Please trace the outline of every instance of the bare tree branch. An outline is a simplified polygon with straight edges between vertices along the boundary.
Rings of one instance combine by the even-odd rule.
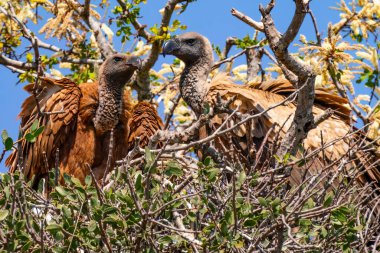
[[[235,37],[229,37],[226,39],[226,43],[222,56],[223,58],[227,58],[228,56],[228,54],[233,45],[236,45],[237,38]]]
[[[256,77],[258,76],[260,71],[262,71],[261,62],[262,57],[264,53],[263,48],[257,49],[252,48],[254,49],[249,49],[245,52],[246,56],[247,64],[247,81],[248,83],[252,81]],[[261,77],[264,78],[264,76]]]
[[[260,11],[263,16],[264,32],[271,48],[279,62],[283,64],[288,69],[298,77],[298,82],[296,83],[296,87],[300,87],[306,85],[304,89],[300,90],[297,100],[297,106],[294,118],[290,128],[287,132],[278,151],[280,157],[289,152],[294,155],[297,146],[307,136],[308,126],[313,124],[314,120],[312,112],[312,107],[314,102],[315,86],[315,79],[316,75],[311,68],[311,67],[300,60],[290,55],[288,51],[289,44],[293,41],[301,26],[308,9],[309,1],[295,0],[296,8],[292,21],[284,35],[281,35],[275,26],[272,18],[270,12],[275,5],[275,1],[272,0],[265,8],[260,5]]]
[[[7,57],[2,54],[0,54],[0,64],[22,70],[31,70],[36,68],[36,67],[34,63],[26,63],[19,61],[11,59]]]
[[[264,26],[262,22],[258,22],[252,19],[248,16],[239,11],[234,8],[231,9],[231,14],[236,17],[240,20],[257,30],[263,32],[264,32]]]
[[[255,46],[248,47],[245,49],[244,49],[238,53],[232,56],[227,58],[214,63],[212,70],[213,70],[219,67],[223,64],[229,62],[231,62],[240,56],[247,52],[247,50],[251,49],[255,49],[260,47],[261,42],[257,44],[259,45],[253,45]]]

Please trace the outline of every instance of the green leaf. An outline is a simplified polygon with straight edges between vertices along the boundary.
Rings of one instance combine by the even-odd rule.
[[[21,249],[22,249],[22,252],[28,252],[28,251],[32,244],[32,241],[29,241],[27,242],[23,245]]]
[[[157,28],[157,24],[154,24],[154,26],[150,28],[151,32],[156,35],[159,33],[159,29]]]
[[[154,160],[154,156],[153,154],[148,147],[145,147],[145,159],[147,164],[147,168],[148,167],[152,164]]]
[[[323,238],[327,238],[326,237],[328,233],[325,227],[323,227],[322,226],[321,231],[320,233]]]
[[[9,210],[0,210],[0,221],[4,220],[8,215],[9,214]]]
[[[35,119],[32,124],[30,128],[31,132],[35,132],[37,129],[39,125],[39,123],[38,119]]]
[[[324,201],[323,206],[326,207],[330,206],[333,200],[333,197],[331,193],[329,193],[329,194],[325,196],[325,200]]]
[[[280,198],[277,197],[277,198],[272,201],[271,203],[272,207],[275,207],[281,204],[281,202]]]
[[[267,206],[267,200],[266,199],[262,197],[258,197],[258,200],[261,206]]]
[[[246,227],[254,227],[256,225],[256,221],[252,219],[248,219],[244,222],[243,226]]]
[[[243,171],[239,173],[236,183],[236,188],[239,189],[240,189],[244,182],[245,182],[246,178],[247,177],[245,172]]]
[[[92,182],[92,179],[90,175],[87,175],[85,178],[85,182],[86,186],[90,186]]]
[[[309,209],[315,207],[315,203],[313,199],[311,198],[310,197],[307,201],[307,205]]]
[[[37,189],[39,193],[45,193],[43,192],[47,189],[45,189],[45,184],[46,180],[47,179],[43,178],[39,181],[38,185],[38,189]]]
[[[209,156],[207,156],[204,160],[203,164],[206,166],[210,166],[213,162],[211,157]]]
[[[27,133],[25,136],[25,139],[29,142],[34,143],[36,140],[35,136],[31,133]]]
[[[302,226],[308,226],[312,225],[312,224],[311,220],[302,218],[299,220],[299,224]]]
[[[276,160],[277,162],[281,163],[282,162],[280,157],[278,155],[274,154],[273,156]]]
[[[217,178],[216,177],[220,172],[221,171],[217,168],[210,168],[212,169],[208,169],[207,172],[207,176],[208,180],[213,181]]]
[[[160,238],[159,237],[158,242],[159,244],[163,244],[166,245],[172,243],[174,241],[171,236],[164,236]]]
[[[75,185],[82,188],[83,186],[81,182],[78,178],[74,177],[71,177],[72,184],[73,182],[74,184]]]
[[[139,192],[143,192],[142,180],[142,176],[143,175],[139,174],[136,179],[135,186],[135,190]]]
[[[44,126],[39,127],[37,130],[34,131],[33,135],[36,137],[42,133],[44,129]]]
[[[229,229],[227,223],[224,221],[222,221],[221,224],[221,231],[223,235],[227,235],[229,233]]]
[[[183,175],[183,171],[181,167],[178,163],[174,161],[170,161],[167,166],[168,166],[164,173],[168,176],[172,176],[174,175],[179,177]]]
[[[3,189],[3,193],[4,192],[7,199],[10,197],[10,187],[9,186],[5,186]]]
[[[283,158],[283,163],[286,164],[287,164],[287,162],[290,157],[290,153],[286,153]]]
[[[51,224],[47,226],[46,225],[46,230],[49,231],[57,231],[61,230],[61,226],[57,224]]]
[[[13,139],[9,137],[7,138],[6,138],[4,142],[5,150],[7,150],[7,151],[12,149],[13,145]]]
[[[96,230],[95,229],[97,228],[97,222],[95,220],[91,220],[88,225],[88,231],[92,232]]]
[[[348,216],[351,212],[349,208],[342,206],[336,209],[331,212],[331,216],[341,222],[346,222],[347,220],[347,214]]]
[[[61,231],[57,231],[54,235],[54,237],[56,241],[60,241],[64,239],[64,235]]]
[[[228,225],[232,225],[234,221],[234,218],[231,211],[230,210],[226,210],[224,217],[224,219]]]
[[[1,135],[2,137],[3,144],[5,141],[9,136],[6,130],[3,130]]]
[[[60,195],[64,197],[68,195],[68,193],[63,187],[59,186],[58,186],[56,187],[55,188],[56,192]]]

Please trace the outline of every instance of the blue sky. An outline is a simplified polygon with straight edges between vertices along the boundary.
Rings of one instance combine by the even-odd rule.
[[[180,15],[174,14],[172,20],[177,19],[187,26],[189,31],[196,31],[208,37],[212,43],[223,48],[225,43],[225,39],[230,36],[236,36],[242,38],[248,34],[252,36],[254,32],[253,29],[237,19],[230,14],[231,8],[235,8],[243,12],[256,20],[260,20],[260,13],[258,9],[259,3],[265,4],[269,1],[245,0],[199,0],[194,3],[190,4],[185,12]],[[0,72],[3,76],[0,86],[0,131],[6,129],[12,138],[16,139],[18,130],[18,124],[17,115],[23,102],[27,95],[22,89],[25,84],[17,84],[18,81],[17,74],[13,73],[6,68],[0,65]],[[339,13],[329,7],[335,6],[338,1],[324,0],[314,0],[311,4],[311,8],[315,14],[322,35],[326,33],[328,22],[336,23],[339,18]],[[293,0],[279,0],[276,6],[272,13],[277,27],[281,32],[285,31],[292,18],[294,10],[294,4]],[[140,22],[149,26],[160,22],[161,16],[158,11],[165,5],[166,0],[148,0],[146,5],[142,6],[141,14],[142,18]],[[310,18],[307,17],[301,29],[300,33],[305,35],[309,39],[315,39],[314,30]],[[173,58],[164,58],[160,57],[154,68],[158,70],[163,62],[172,62]],[[52,39],[46,39],[47,42],[63,46],[63,43]],[[114,39],[116,50],[120,49],[121,45],[116,36]],[[42,22],[32,27],[35,33],[43,22]],[[0,172],[5,172],[4,162],[0,164]],[[235,48],[230,54],[237,52]],[[110,1],[112,7],[115,1]],[[245,59],[240,59],[240,63]],[[42,34],[41,38],[45,39]]]

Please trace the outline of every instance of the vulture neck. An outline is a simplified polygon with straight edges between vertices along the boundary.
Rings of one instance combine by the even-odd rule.
[[[109,80],[102,76],[99,80],[99,104],[93,121],[97,133],[102,134],[113,129],[117,125],[122,109],[122,102],[121,97],[122,89],[122,85],[118,85],[116,81]]]
[[[210,87],[207,81],[208,76],[211,70],[212,64],[212,60],[201,58],[201,59],[192,63],[186,65],[180,79],[180,91],[182,97],[185,101],[192,109],[196,114],[199,117],[202,113],[205,100]]]

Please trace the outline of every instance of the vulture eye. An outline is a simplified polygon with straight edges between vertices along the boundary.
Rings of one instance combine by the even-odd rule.
[[[186,42],[185,43],[191,46],[195,44],[196,40],[197,39],[188,39],[184,41]]]
[[[119,62],[123,60],[121,57],[114,57],[113,59],[114,63],[115,63]]]

